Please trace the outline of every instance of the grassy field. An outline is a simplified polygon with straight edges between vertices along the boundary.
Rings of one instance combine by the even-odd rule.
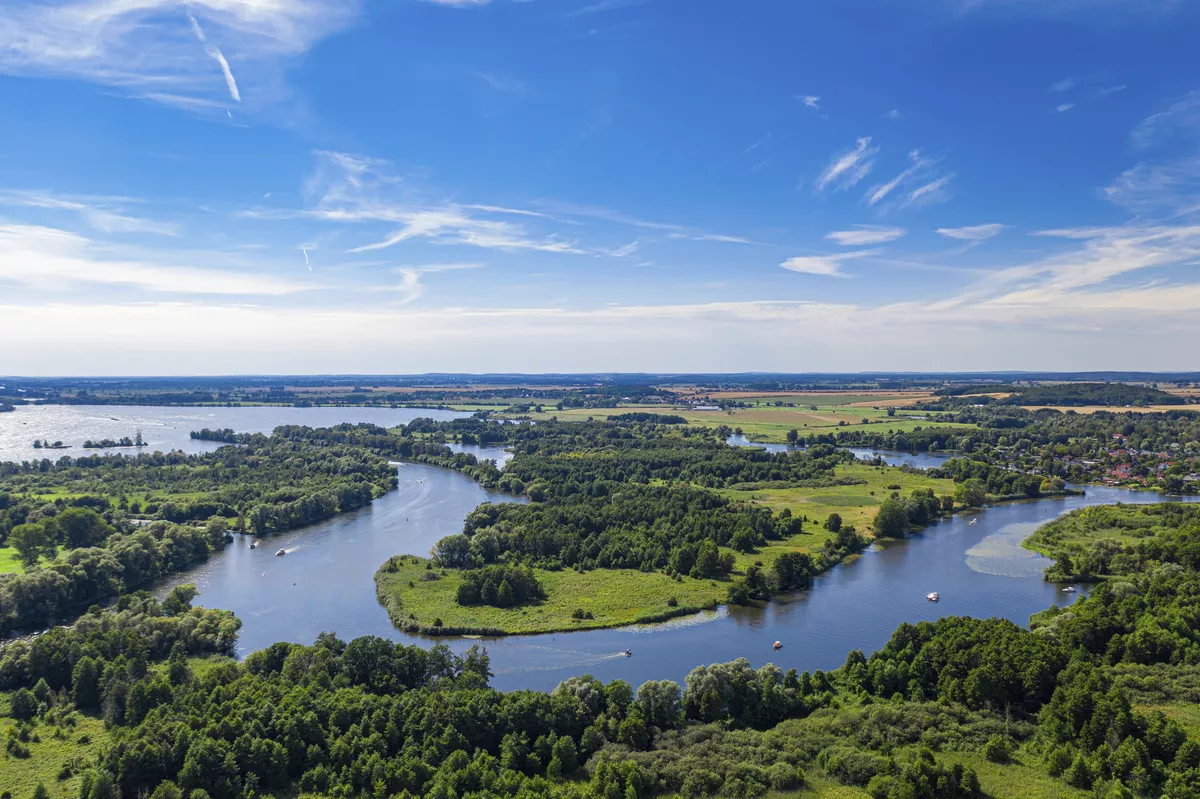
[[[11,547],[0,547],[0,574],[21,573],[25,571],[24,567],[15,549]],[[44,563],[50,562],[45,557],[39,562]],[[62,549],[60,546],[58,552],[61,553]]]
[[[663,574],[626,570],[595,570],[581,574],[571,570],[554,571],[534,570],[549,598],[538,604],[510,610],[484,606],[462,607],[455,600],[461,578],[456,571],[434,571],[441,579],[427,580],[426,560],[409,558],[402,561],[398,572],[377,574],[377,590],[396,624],[429,627],[439,618],[446,628],[490,629],[508,634],[537,633],[622,626],[692,608],[709,608],[725,601],[729,582],[684,578],[680,583]],[[938,495],[954,492],[954,482],[925,477],[895,468],[854,464],[838,468],[837,475],[867,479],[867,484],[835,487],[747,491],[723,490],[718,493],[735,499],[764,503],[776,510],[790,508],[795,515],[809,517],[803,533],[785,541],[774,541],[752,553],[736,553],[735,576],[756,562],[769,567],[781,553],[798,551],[816,554],[831,534],[821,526],[831,512],[839,513],[845,522],[868,534],[878,506],[896,489],[904,496],[917,488],[932,488]],[[590,619],[572,618],[577,609],[594,616]],[[667,600],[676,599],[674,608]]]
[[[445,627],[502,630],[508,634],[541,633],[622,626],[636,623],[641,619],[679,612],[683,608],[708,608],[725,600],[728,586],[726,582],[685,578],[678,583],[663,573],[647,573],[631,570],[596,570],[580,574],[572,570],[550,571],[534,570],[549,597],[540,603],[507,609],[484,606],[463,607],[456,603],[456,593],[462,577],[455,571],[426,570],[426,560],[407,558],[398,572],[377,574],[377,589],[394,622],[430,627],[439,618]],[[572,618],[577,610],[592,614],[593,618]],[[445,575],[435,580],[427,580],[429,574]],[[677,601],[674,608],[668,603],[673,597]]]
[[[793,408],[763,404],[748,408],[727,411],[717,410],[710,411],[659,405],[634,405],[604,409],[566,409],[558,412],[552,405],[544,405],[542,414],[533,411],[520,415],[537,421],[557,418],[563,421],[600,419],[631,412],[650,412],[683,416],[691,424],[710,427],[725,426],[741,429],[748,438],[755,441],[784,443],[789,430],[796,429],[802,437],[812,433],[826,433],[867,427],[881,431],[910,431],[916,428],[932,426],[969,428],[974,426],[939,421],[935,418],[908,418],[903,411],[897,416],[889,417],[883,400],[863,399],[864,395],[823,395],[810,398],[806,397]],[[486,408],[478,405],[453,405],[458,410],[471,411]],[[841,402],[821,405],[817,401],[837,400]]]
[[[975,770],[984,794],[992,799],[1083,799],[1094,794],[1073,788],[1061,780],[1051,777],[1046,771],[1020,762],[1019,758],[1010,763],[1002,764],[992,763],[979,754],[951,752],[939,756],[940,761],[951,764],[960,763]]]
[[[907,472],[892,466],[876,467],[865,464],[852,464],[836,468],[836,476],[866,479],[865,484],[818,488],[795,488],[742,491],[727,489],[718,492],[733,499],[746,499],[765,504],[777,511],[787,508],[795,515],[808,518],[817,524],[806,525],[806,531],[818,527],[833,513],[838,513],[846,524],[852,524],[861,532],[868,532],[880,504],[895,491],[906,497],[915,489],[931,488],[936,495],[954,494],[955,486],[952,480],[931,478],[922,474]],[[826,536],[823,529],[812,531],[810,547],[820,548]]]
[[[107,734],[102,720],[75,712],[75,728],[65,727],[61,728],[43,723],[37,725],[33,731],[40,740],[29,742],[30,758],[18,758],[6,753],[0,759],[0,788],[12,792],[14,799],[25,799],[31,796],[39,783],[44,785],[52,799],[75,799],[79,794],[79,788],[81,767],[93,759],[107,740]],[[0,718],[0,739],[7,740],[9,730],[15,724],[10,718]],[[7,696],[2,704],[7,711]]]

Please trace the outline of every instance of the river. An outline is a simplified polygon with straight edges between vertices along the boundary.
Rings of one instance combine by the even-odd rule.
[[[832,669],[842,664],[848,651],[857,648],[870,652],[882,646],[900,623],[933,620],[946,615],[1001,616],[1025,625],[1030,614],[1074,599],[1040,578],[1049,560],[1020,548],[1020,542],[1039,525],[1069,510],[1095,504],[1157,502],[1159,495],[1091,486],[1084,496],[1005,504],[942,521],[907,539],[872,548],[854,563],[841,565],[816,579],[812,590],[778,598],[762,609],[730,607],[660,625],[540,636],[519,636],[481,641],[491,654],[494,687],[548,689],[570,676],[588,672],[603,680],[622,678],[636,687],[647,679],[683,679],[695,665],[746,657],[756,666],[772,661],[786,669]],[[195,582],[200,590],[199,605],[231,609],[244,621],[238,651],[242,655],[279,640],[311,643],[321,631],[333,631],[345,639],[371,634],[427,646],[443,640],[459,653],[478,642],[467,639],[436,639],[397,632],[374,596],[373,574],[394,553],[425,554],[439,537],[460,531],[464,515],[484,501],[515,501],[512,497],[487,491],[459,473],[426,465],[406,464],[398,467],[399,488],[362,510],[268,540],[265,547],[252,550],[244,537],[196,568],[161,585],[160,593],[181,582]],[[269,411],[253,429],[267,430],[280,423],[326,424],[357,419],[390,425],[432,412],[414,409],[217,409],[209,426],[240,428],[227,411]],[[186,428],[211,409],[137,409],[130,409],[129,419],[179,413]],[[508,456],[499,450],[477,449],[476,455],[504,460]],[[71,408],[98,416],[115,409]],[[939,604],[924,599],[931,590],[941,592]],[[334,418],[316,419],[313,411],[332,411]],[[63,433],[47,429],[45,438],[63,438]],[[775,639],[784,642],[782,651],[770,651]],[[288,550],[285,557],[274,556],[279,547]]]

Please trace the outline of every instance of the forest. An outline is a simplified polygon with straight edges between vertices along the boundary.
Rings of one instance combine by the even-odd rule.
[[[226,545],[232,532],[268,534],[304,526],[365,505],[395,487],[395,471],[383,456],[344,431],[283,428],[275,435],[238,436],[237,443],[203,455],[152,453],[128,457],[115,454],[0,464],[0,543],[13,548],[25,567],[23,573],[0,575],[0,631],[39,629],[48,624],[66,621],[92,604],[142,588],[162,576],[188,568]],[[369,439],[375,432],[365,428],[356,436]],[[443,446],[429,458],[450,456]],[[391,446],[395,439],[384,430],[381,437]]]
[[[1089,508],[1086,536],[1117,529],[1129,538],[1102,583],[1069,609],[1054,608],[1033,617],[1029,630],[1007,621],[951,617],[897,628],[888,644],[869,657],[855,650],[836,671],[797,673],[740,661],[696,667],[683,682],[601,683],[585,675],[569,679],[550,693],[491,690],[488,655],[477,647],[459,657],[440,645],[427,650],[370,637],[346,642],[326,633],[313,646],[279,643],[237,662],[211,656],[230,651],[237,621],[222,612],[190,609],[191,590],[180,588],[160,604],[144,595],[126,596],[114,610],[92,610],[74,627],[6,645],[0,653],[0,690],[8,692],[9,744],[0,771],[17,785],[40,741],[63,737],[89,718],[104,719],[107,743],[89,760],[64,762],[59,776],[86,799],[137,796],[236,799],[304,793],[334,797],[591,797],[718,796],[750,799],[809,788],[821,793],[840,785],[877,797],[978,797],[1020,781],[1029,790],[1005,795],[1065,795],[1072,788],[1102,797],[1200,796],[1200,740],[1175,717],[1200,691],[1200,634],[1190,620],[1200,613],[1200,579],[1193,554],[1200,529],[1194,510],[1166,506]]]

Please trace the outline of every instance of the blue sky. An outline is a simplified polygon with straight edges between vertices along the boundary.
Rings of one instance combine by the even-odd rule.
[[[0,374],[379,373],[437,371],[808,371],[1005,369],[1200,369],[1200,53],[1200,6],[1154,0],[842,0],[838,2],[663,0],[7,0],[0,13]]]

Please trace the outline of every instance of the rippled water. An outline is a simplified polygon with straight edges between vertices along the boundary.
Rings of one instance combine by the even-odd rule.
[[[292,407],[191,407],[30,405],[17,407],[12,413],[0,413],[0,461],[18,461],[111,452],[134,453],[133,449],[102,450],[82,449],[85,440],[133,438],[140,429],[147,444],[145,452],[178,450],[189,453],[208,452],[220,447],[221,443],[192,440],[189,435],[192,430],[229,428],[242,433],[270,433],[276,426],[290,424],[320,427],[346,422],[365,422],[391,427],[422,417],[444,420],[469,416],[465,413],[433,409],[407,408],[393,409],[345,407],[296,408]],[[33,447],[33,440],[63,441],[72,448],[59,450],[40,450]]]

